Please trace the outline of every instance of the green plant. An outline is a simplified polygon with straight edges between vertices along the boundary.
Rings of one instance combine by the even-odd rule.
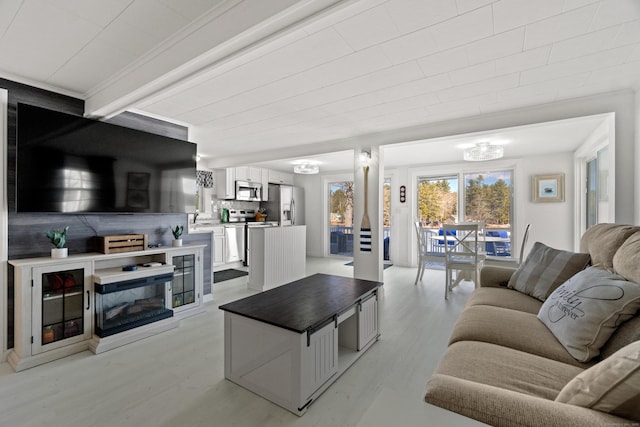
[[[68,226],[63,229],[56,229],[50,230],[45,232],[46,237],[48,237],[53,245],[57,248],[64,248],[66,243],[66,234],[69,228]]]
[[[175,229],[170,227],[170,231],[171,230],[173,235],[176,240],[180,238],[183,232],[183,228],[185,228],[181,225],[177,225],[176,224]]]

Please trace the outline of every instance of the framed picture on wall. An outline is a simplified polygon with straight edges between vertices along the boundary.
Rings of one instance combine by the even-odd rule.
[[[565,178],[563,173],[558,174],[554,174],[536,175],[532,176],[532,201],[540,203],[549,202],[565,202],[564,187],[564,182]]]

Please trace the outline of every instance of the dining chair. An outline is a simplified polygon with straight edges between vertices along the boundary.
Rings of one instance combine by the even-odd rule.
[[[421,222],[417,221],[414,225],[415,225],[416,234],[417,238],[418,258],[418,269],[417,274],[414,285],[417,285],[418,281],[422,279],[427,262],[427,255],[428,251],[426,234],[423,229]]]
[[[444,232],[447,242],[445,246],[445,267],[446,271],[445,290],[445,300],[448,296],[452,289],[465,279],[474,281],[476,288],[479,284],[480,270],[483,266],[485,257],[484,250],[485,244],[482,231],[485,225],[481,223],[471,223],[467,224],[444,224]],[[456,276],[454,281],[454,271]]]

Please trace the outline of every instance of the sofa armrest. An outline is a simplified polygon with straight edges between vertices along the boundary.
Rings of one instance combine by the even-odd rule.
[[[586,408],[557,402],[504,389],[440,374],[435,374],[428,380],[425,401],[432,404],[493,426],[502,427],[524,426],[537,427],[541,426],[588,427],[616,426],[627,425],[638,425],[634,421]]]
[[[485,266],[481,269],[480,276],[480,287],[506,287],[508,282],[510,278],[516,270],[515,268],[506,267],[490,266]]]

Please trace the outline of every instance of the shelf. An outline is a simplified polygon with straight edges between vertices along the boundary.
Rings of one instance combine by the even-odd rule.
[[[94,276],[94,282],[101,285],[117,282],[121,282],[129,280],[154,276],[174,272],[174,265],[168,264],[164,265],[151,267],[138,267],[138,269],[133,271],[123,271],[121,267],[117,267],[101,269],[96,269]]]

